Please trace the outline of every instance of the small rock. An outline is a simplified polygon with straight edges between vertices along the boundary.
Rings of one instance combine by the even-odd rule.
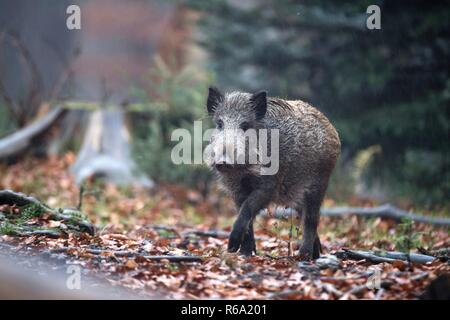
[[[320,272],[318,266],[313,263],[306,261],[300,261],[299,263],[298,261],[297,267],[304,272],[315,274]]]
[[[248,263],[244,264],[241,267],[242,270],[248,272],[252,271],[254,268],[254,266],[252,264]]]
[[[334,255],[323,255],[315,261],[316,265],[321,269],[332,269],[334,270],[339,269],[340,265],[340,262],[338,258]]]

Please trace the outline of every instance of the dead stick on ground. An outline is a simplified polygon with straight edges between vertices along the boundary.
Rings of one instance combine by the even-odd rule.
[[[201,236],[206,237],[221,238],[225,239],[228,238],[230,233],[225,231],[217,230],[209,230],[205,231],[192,229],[193,230],[187,230],[183,232],[182,233],[184,237],[191,235]]]
[[[321,215],[329,217],[338,217],[346,215],[356,215],[364,217],[378,217],[392,219],[400,223],[404,218],[408,218],[416,222],[431,224],[441,226],[450,226],[450,218],[426,216],[415,213],[402,210],[389,204],[376,207],[345,207],[323,208],[321,210]],[[297,214],[295,210],[289,208],[285,209],[278,208],[275,212],[274,217],[277,218],[287,219],[290,215]],[[263,211],[262,216],[271,216],[264,212]]]
[[[129,257],[131,258],[140,257],[144,258],[148,260],[156,261],[167,260],[171,262],[200,262],[205,258],[201,256],[182,256],[160,255],[144,255],[131,251],[117,251],[105,249],[106,250],[99,249],[95,249],[76,247],[64,247],[51,250],[51,253],[70,253],[70,251],[74,251],[85,252],[90,254],[99,255],[103,255],[112,254],[117,257]]]
[[[381,263],[385,262],[392,263],[399,260],[405,262],[408,260],[408,254],[400,252],[377,252],[354,250],[347,249],[343,249],[337,252],[336,251],[336,256],[341,259],[366,260],[373,263]],[[418,263],[422,264],[434,261],[435,257],[424,255],[422,254],[410,253],[409,256],[410,261],[414,263]]]

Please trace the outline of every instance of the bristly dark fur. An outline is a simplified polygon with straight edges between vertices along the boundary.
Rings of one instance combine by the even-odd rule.
[[[238,251],[248,256],[256,251],[253,229],[253,221],[259,211],[265,208],[271,203],[293,208],[302,213],[304,230],[303,241],[299,254],[302,259],[319,258],[321,245],[317,232],[321,204],[328,186],[328,181],[340,153],[340,140],[335,128],[320,111],[300,100],[293,101],[267,97],[265,92],[254,94],[235,92],[222,95],[214,88],[208,98],[208,110],[216,123],[220,122],[226,128],[239,128],[245,123],[256,129],[278,129],[280,134],[279,149],[279,171],[274,175],[259,175],[244,168],[238,168],[224,172],[218,172],[222,184],[235,201],[239,214],[230,236],[228,247],[229,251]]]

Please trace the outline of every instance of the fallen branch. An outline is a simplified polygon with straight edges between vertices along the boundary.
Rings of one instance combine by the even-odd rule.
[[[32,204],[38,205],[42,205],[44,204],[35,198],[24,194],[19,192],[15,192],[11,190],[0,190],[0,205],[11,205],[9,206],[15,205],[20,207]]]
[[[22,226],[14,226],[10,225],[7,227],[2,223],[0,223],[0,227],[1,227],[7,230],[6,234],[14,236],[19,236],[23,237],[32,236],[46,236],[52,238],[57,238],[61,237],[62,233],[55,229],[32,229],[32,227],[26,226],[28,227]]]
[[[135,258],[138,257],[153,261],[167,260],[171,262],[200,262],[205,258],[201,256],[186,256],[164,255],[143,255],[136,252],[130,251],[123,251],[107,250],[86,248],[68,247],[64,247],[51,250],[51,253],[70,253],[75,251],[80,252],[85,252],[90,254],[99,255],[113,255],[117,257],[131,257]]]
[[[387,204],[377,207],[368,208],[346,207],[324,208],[323,207],[322,212],[325,216],[340,216],[344,214],[350,214],[368,217],[376,217],[387,218],[392,219],[400,223],[404,218],[408,218],[416,222],[433,224],[436,225],[450,226],[450,219],[442,217],[435,217],[419,215],[417,214],[402,210],[396,207],[389,204]]]
[[[345,207],[323,208],[321,210],[321,215],[329,217],[339,217],[347,215],[355,215],[369,218],[372,217],[377,217],[395,220],[393,221],[401,222],[403,218],[408,218],[416,222],[425,223],[442,226],[450,226],[450,218],[440,217],[425,216],[402,210],[389,204],[376,207]],[[295,210],[290,208],[286,209],[277,208],[274,215],[275,218],[287,219],[290,215],[297,214]],[[270,216],[267,212],[262,215]]]
[[[375,254],[387,257],[388,258],[400,260],[405,261],[410,261],[410,262],[422,264],[434,261],[435,257],[422,254],[414,253],[407,253],[392,251],[393,252],[389,251],[390,252],[376,252]]]
[[[186,238],[190,236],[190,235],[194,235],[200,237],[210,237],[220,239],[228,239],[230,235],[230,232],[219,230],[204,230],[206,231],[195,229],[190,229],[183,232],[182,233],[182,237]],[[255,240],[264,240],[267,238],[259,236],[255,236]]]
[[[355,250],[343,249],[337,252],[336,251],[336,256],[341,259],[363,260],[364,259],[370,262],[375,263],[382,263],[386,262],[388,263],[392,263],[396,261],[402,261],[404,262],[409,260],[410,262],[422,264],[434,261],[435,259],[434,257],[421,254],[413,253],[408,254],[400,252],[379,252],[363,251]]]
[[[224,238],[228,238],[230,233],[225,231],[219,230],[205,230],[207,231],[196,229],[189,229],[185,230],[180,234],[176,226],[172,226],[156,224],[150,224],[146,226],[155,230],[162,230],[170,232],[172,232],[178,236],[181,237],[185,238],[190,236],[191,235],[202,237]]]
[[[369,262],[376,263],[382,263],[386,262],[388,263],[392,263],[396,261],[396,259],[389,258],[383,257],[378,256],[370,252],[359,251],[355,251],[344,249],[343,250],[336,252],[336,256],[341,259],[361,260],[365,260]]]
[[[156,261],[167,260],[170,262],[201,262],[204,258],[200,256],[171,256],[167,255],[157,256],[150,256],[146,255],[142,257],[148,260]]]
[[[61,237],[61,233],[59,231],[55,230],[45,229],[41,229],[43,230],[36,230],[25,232],[21,235],[26,236],[31,236],[35,235],[36,236],[45,236],[53,238],[57,238]]]
[[[155,230],[163,230],[172,232],[177,233],[177,228],[174,226],[169,225],[155,224],[148,224],[144,226]]]
[[[418,248],[418,251],[423,254],[425,255],[432,256],[443,261],[448,261],[450,258],[450,248],[442,248],[434,250],[427,250],[424,248]]]
[[[229,238],[230,232],[219,230],[208,230],[190,229],[184,230],[181,234],[175,226],[159,225],[151,224],[146,226],[155,230],[162,230],[170,232],[172,232],[183,238],[189,237],[189,236],[193,235],[201,237],[209,237],[221,239],[225,239]]]
[[[217,230],[206,230],[208,231],[197,230],[193,229],[195,230],[188,230],[184,232],[183,231],[183,236],[186,237],[190,235],[195,235],[201,237],[209,237],[222,239],[226,239],[229,237],[230,233],[225,231]]]
[[[69,254],[73,252],[83,252],[96,255],[113,255],[117,257],[133,257],[137,255],[137,253],[135,252],[123,250],[122,251],[106,250],[99,249],[85,248],[70,246],[66,247],[64,247],[53,249],[49,252],[54,253],[69,253]]]
[[[0,140],[0,159],[8,158],[26,150],[30,145],[32,139],[46,131],[55,121],[63,115],[67,111],[60,108],[54,108],[44,116],[40,118],[31,124],[1,139]]]

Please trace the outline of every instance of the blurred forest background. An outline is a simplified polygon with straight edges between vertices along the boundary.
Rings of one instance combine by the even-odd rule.
[[[205,104],[207,87],[213,83],[225,90],[254,91],[267,88],[269,95],[308,101],[325,113],[336,126],[342,140],[343,152],[329,191],[331,198],[342,203],[355,196],[393,202],[405,207],[415,206],[448,212],[450,188],[449,128],[450,124],[450,7],[448,1],[278,1],[274,0],[154,1],[43,1],[2,1],[0,8],[0,139],[24,127],[55,105],[64,105],[69,112],[64,115],[63,124],[39,139],[24,153],[3,160],[9,162],[20,161],[32,153],[41,155],[79,151],[92,107],[89,103],[68,103],[72,101],[94,101],[101,106],[120,105],[128,117],[126,122],[132,137],[131,154],[141,171],[158,183],[184,184],[207,193],[215,179],[204,166],[175,166],[170,159],[172,130],[179,127],[192,128],[194,120],[206,119]],[[82,29],[71,31],[65,27],[66,7],[73,3],[79,4],[82,14]],[[366,29],[367,7],[375,3],[381,7],[381,30]]]

